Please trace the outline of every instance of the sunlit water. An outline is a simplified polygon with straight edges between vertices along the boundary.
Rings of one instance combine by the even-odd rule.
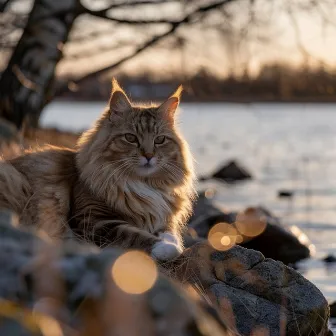
[[[209,174],[227,160],[236,159],[249,169],[254,177],[253,181],[235,185],[227,185],[216,182],[208,182],[205,186],[215,186],[218,190],[216,200],[229,210],[241,209],[248,205],[264,205],[283,218],[284,225],[297,225],[308,235],[316,247],[316,257],[303,263],[302,270],[306,277],[316,284],[330,301],[336,300],[336,264],[328,266],[320,259],[329,254],[336,254],[336,104],[253,104],[249,105],[239,104],[198,104],[182,104],[180,118],[181,128],[191,147],[195,157],[197,172],[201,175]],[[54,126],[68,130],[83,130],[90,126],[105,106],[100,103],[74,103],[56,102],[49,106],[42,118],[42,126]],[[277,198],[278,189],[289,189],[295,192],[292,200]]]

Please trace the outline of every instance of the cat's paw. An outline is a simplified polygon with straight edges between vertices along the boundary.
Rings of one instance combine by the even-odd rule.
[[[158,235],[160,239],[166,242],[176,245],[181,245],[179,240],[176,236],[169,232],[162,232]]]
[[[168,241],[160,241],[156,243],[155,243],[152,249],[151,254],[153,258],[162,261],[166,261],[174,259],[181,255],[182,251],[182,247],[176,244],[171,243]]]

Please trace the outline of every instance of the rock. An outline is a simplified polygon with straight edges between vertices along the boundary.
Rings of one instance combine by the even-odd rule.
[[[222,180],[226,182],[232,182],[244,180],[253,178],[252,177],[252,175],[244,168],[234,161],[231,161],[225,165],[217,171],[210,177]]]
[[[191,249],[186,251],[179,261],[179,267],[175,267],[175,276],[182,281],[194,284],[195,288],[200,288],[204,296],[217,304],[226,323],[230,328],[235,329],[242,335],[251,335],[263,330],[265,335],[327,335],[328,331],[327,321],[329,316],[329,311],[327,301],[319,290],[299,273],[280,262],[265,258],[260,252],[255,251],[236,246],[227,251],[216,251],[205,242],[194,245]],[[183,263],[183,258],[188,261]]]
[[[0,149],[1,157],[8,159],[12,158],[18,155],[22,152],[19,136],[16,128],[13,124],[6,120],[2,118],[0,118]]]
[[[331,304],[330,305],[330,317],[335,318],[336,318],[336,302],[335,302]]]
[[[59,245],[51,245],[29,232],[16,230],[9,222],[10,216],[5,215],[0,217],[0,267],[1,271],[0,284],[0,335],[40,336],[45,335],[78,335],[85,336],[102,335],[145,336],[164,335],[194,336],[230,335],[225,325],[215,310],[194,299],[181,286],[174,284],[165,276],[157,271],[154,261],[147,256],[138,252],[127,262],[117,262],[128,254],[116,248],[107,249],[102,252],[94,248],[82,247],[72,242]]]
[[[244,247],[262,252],[266,257],[281,261],[288,265],[310,257],[309,241],[296,226],[294,232],[281,226],[279,219],[274,216],[264,208],[258,207],[256,208],[249,208],[244,211],[250,213],[255,211],[255,216],[265,216],[267,224],[264,231],[254,237],[244,237],[243,243],[238,243]],[[213,204],[212,200],[207,198],[202,194],[198,199],[194,206],[194,214],[190,219],[188,225],[189,234],[192,235],[195,242],[201,238],[206,239],[211,228],[216,224],[222,222],[233,224],[236,221],[237,213],[224,212],[218,208]],[[306,241],[304,245],[299,239],[303,241],[302,237],[305,237]],[[192,245],[189,239],[189,246]]]
[[[278,193],[278,197],[281,198],[289,198],[293,197],[294,193],[293,191],[289,190],[279,190]]]
[[[330,326],[333,331],[336,332],[336,302],[332,303],[331,303],[329,307],[330,309]],[[330,336],[332,336],[334,335],[332,331],[331,330],[330,332]]]
[[[329,263],[335,263],[336,261],[336,256],[332,255],[330,255],[326,256],[323,260],[324,262]]]
[[[266,257],[281,261],[286,264],[293,264],[299,261],[310,257],[309,241],[305,244],[301,243],[299,239],[300,232],[298,228],[296,228],[296,234],[276,224],[268,222],[268,223],[264,232],[251,240],[241,245],[247,248],[257,250],[264,254]]]
[[[206,192],[204,192],[199,194],[197,199],[194,204],[192,217],[189,220],[188,225],[188,229],[194,233],[194,237],[198,237],[206,239],[208,235],[209,231],[214,224],[221,222],[232,223],[235,219],[235,214],[225,213],[219,209],[215,206],[210,198],[206,197]]]
[[[18,142],[19,139],[18,138],[17,130],[14,124],[13,124],[6,120],[2,118],[0,118],[0,143],[7,142],[5,143],[9,143],[13,141]]]
[[[109,248],[102,251],[92,247],[81,246],[73,242],[52,245],[29,232],[19,230],[10,225],[8,216],[0,216],[0,316],[5,317],[0,323],[0,335],[45,335],[45,328],[52,329],[54,334],[76,334],[85,336],[94,335],[149,335],[209,336],[218,335],[246,335],[268,329],[270,335],[325,335],[329,309],[326,301],[317,288],[295,271],[278,262],[263,257],[261,253],[236,246],[225,252],[216,251],[205,242],[199,243],[186,250],[178,259],[158,265],[148,256],[141,252],[120,250],[116,248]],[[171,282],[167,275],[176,280]]]

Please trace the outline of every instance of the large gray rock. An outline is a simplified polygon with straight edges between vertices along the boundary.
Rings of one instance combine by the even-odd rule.
[[[271,335],[326,335],[328,331],[327,323],[329,316],[329,310],[327,302],[323,295],[315,286],[294,270],[286,266],[281,262],[265,258],[261,253],[236,246],[227,251],[216,251],[205,242],[197,244],[183,254],[184,261],[179,260],[179,266],[175,268],[174,276],[187,283],[193,283],[196,287],[201,289],[204,296],[216,303],[219,307],[226,323],[243,335],[249,335],[262,327]]]

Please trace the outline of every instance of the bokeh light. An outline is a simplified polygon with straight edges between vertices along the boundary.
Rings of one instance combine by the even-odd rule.
[[[298,239],[300,243],[308,247],[310,251],[311,256],[315,256],[316,252],[316,248],[314,244],[311,243],[308,237],[299,227],[295,226],[291,226],[289,229],[292,234]]]
[[[47,316],[42,316],[41,314],[36,320],[37,323],[41,331],[44,336],[62,336],[64,335],[62,331],[62,329],[59,323],[54,319]]]
[[[267,221],[265,216],[262,212],[257,209],[253,208],[249,208],[242,212],[238,213],[236,219],[235,225],[240,234],[247,237],[255,237],[261,234],[265,230],[267,225]]]
[[[220,251],[224,251],[229,249],[233,247],[236,243],[236,241],[238,233],[234,226],[226,223],[219,223],[214,226],[213,226],[209,232],[208,236],[208,240],[212,247]]]
[[[293,234],[293,235],[297,237],[297,238],[300,242],[300,243],[304,245],[308,245],[310,242],[310,241],[306,234],[301,231],[297,226],[292,226],[291,225],[290,230]]]
[[[236,244],[240,244],[243,243],[244,239],[242,235],[238,234],[237,233],[236,240]]]
[[[154,261],[146,254],[142,252],[138,251],[130,251],[118,257],[118,258],[113,265],[111,273],[114,281],[119,288],[125,292],[129,294],[141,294],[149,290],[154,284],[157,278],[158,274],[156,265]]]

